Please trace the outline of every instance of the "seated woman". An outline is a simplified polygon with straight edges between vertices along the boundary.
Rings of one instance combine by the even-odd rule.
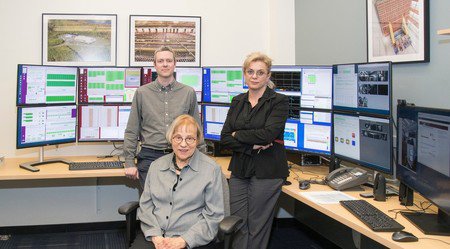
[[[140,201],[139,215],[143,236],[137,238],[131,248],[154,248],[158,249],[193,248],[214,248],[214,240],[217,234],[220,221],[224,218],[224,205],[222,185],[222,174],[220,166],[213,160],[196,149],[198,142],[203,140],[202,130],[193,117],[185,114],[175,119],[167,131],[166,138],[172,144],[173,152],[158,159],[151,164]]]

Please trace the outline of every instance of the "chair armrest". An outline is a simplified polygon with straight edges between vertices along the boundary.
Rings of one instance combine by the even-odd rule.
[[[230,216],[226,217],[220,222],[219,227],[219,234],[222,233],[226,235],[234,233],[237,229],[237,228],[243,221],[244,220],[240,217],[236,216]]]
[[[132,202],[128,202],[120,206],[118,210],[119,214],[126,215],[130,214],[131,212],[136,211],[139,206],[139,202],[137,201],[130,201]]]

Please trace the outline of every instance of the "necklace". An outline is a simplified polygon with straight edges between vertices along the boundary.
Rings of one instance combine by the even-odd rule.
[[[173,161],[172,159],[175,168],[176,170],[181,172],[182,169],[177,165],[175,156],[174,154]]]

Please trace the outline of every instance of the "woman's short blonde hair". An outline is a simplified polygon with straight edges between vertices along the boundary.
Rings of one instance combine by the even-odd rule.
[[[183,114],[174,119],[168,130],[166,134],[166,138],[169,144],[171,144],[172,138],[175,132],[179,127],[192,125],[196,128],[197,132],[197,144],[199,141],[203,141],[203,133],[201,128],[197,121],[190,115],[186,114]]]
[[[246,70],[249,68],[251,63],[259,61],[264,63],[267,67],[268,74],[269,73],[270,73],[272,65],[272,59],[266,55],[260,52],[254,52],[250,54],[249,54],[245,60],[243,64],[243,72],[245,75]],[[276,88],[276,86],[270,79],[267,85],[268,85],[269,88],[274,89]]]

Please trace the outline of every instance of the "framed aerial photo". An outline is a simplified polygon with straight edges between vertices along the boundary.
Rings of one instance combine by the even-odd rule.
[[[367,52],[368,62],[391,61],[394,63],[430,62],[429,45],[429,0],[367,0]]]
[[[49,65],[84,66],[116,66],[117,26],[117,15],[113,14],[60,14],[44,13],[42,16],[42,65]]]
[[[129,66],[152,66],[154,51],[163,45],[171,47],[176,53],[176,60],[177,66],[187,66],[200,67],[201,51],[201,17],[197,16],[161,16],[139,15],[130,15],[130,49]]]

